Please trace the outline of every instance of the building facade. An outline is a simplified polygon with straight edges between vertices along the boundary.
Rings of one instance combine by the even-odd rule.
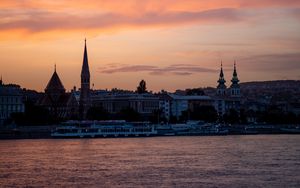
[[[101,95],[96,95],[92,96],[92,102],[94,106],[100,106],[108,112],[112,114],[116,114],[127,108],[131,108],[143,116],[150,116],[154,111],[159,109],[159,98],[154,95],[149,93],[141,94],[133,93],[129,94],[121,94],[107,93],[109,94]]]
[[[159,107],[161,111],[163,116],[165,117],[168,122],[172,116],[173,117],[178,120],[179,120],[183,113],[188,111],[192,112],[197,108],[201,106],[214,106],[214,101],[211,97],[207,96],[195,95],[179,95],[167,93],[157,95],[159,96]]]
[[[10,118],[11,114],[15,113],[24,112],[25,110],[25,106],[23,102],[23,99],[22,90],[19,86],[11,84],[6,85],[2,82],[2,78],[1,77],[0,84],[0,126],[2,126],[5,122],[6,120]]]

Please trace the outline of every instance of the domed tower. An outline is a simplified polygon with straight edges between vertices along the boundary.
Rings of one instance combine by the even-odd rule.
[[[225,96],[226,94],[226,90],[227,88],[225,84],[226,83],[226,79],[225,81],[223,70],[222,63],[221,61],[221,68],[219,78],[220,79],[216,82],[218,82],[217,91],[217,95],[220,96]]]
[[[230,87],[230,96],[233,97],[240,97],[240,88],[239,81],[236,69],[236,63],[234,60],[234,67],[233,76],[231,80],[232,83]]]
[[[80,118],[85,119],[86,117],[87,112],[90,107],[91,104],[90,99],[90,74],[88,60],[87,50],[86,43],[86,38],[85,41],[84,52],[82,68],[81,73],[81,81],[80,100]]]

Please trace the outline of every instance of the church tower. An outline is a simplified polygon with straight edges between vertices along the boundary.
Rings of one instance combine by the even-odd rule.
[[[217,95],[220,96],[225,96],[226,94],[226,90],[227,88],[225,84],[226,83],[226,79],[225,81],[223,70],[222,63],[221,61],[221,68],[218,82],[217,91]]]
[[[87,112],[91,104],[90,99],[90,74],[88,60],[87,50],[86,43],[86,38],[85,41],[84,52],[82,68],[81,73],[81,81],[80,100],[80,118],[85,119],[87,114]]]
[[[240,88],[239,81],[236,69],[236,63],[234,60],[234,67],[233,76],[231,81],[232,83],[230,87],[230,93],[231,97],[240,97]]]

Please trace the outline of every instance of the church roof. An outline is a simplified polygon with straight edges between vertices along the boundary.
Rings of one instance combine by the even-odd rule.
[[[65,89],[56,71],[56,68],[50,80],[47,85],[47,86],[45,90],[46,92],[49,91],[60,91],[65,92]]]

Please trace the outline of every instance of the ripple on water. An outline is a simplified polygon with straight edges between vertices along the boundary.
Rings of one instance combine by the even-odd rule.
[[[300,137],[296,135],[254,135],[248,136],[200,137],[167,137],[112,139],[102,139],[38,140],[0,140],[0,187],[22,187],[26,186],[43,187],[137,187],[259,187],[300,187]]]

